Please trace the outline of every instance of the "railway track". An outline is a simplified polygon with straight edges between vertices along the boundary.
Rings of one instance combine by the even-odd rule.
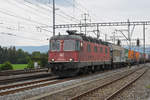
[[[22,91],[23,91],[36,88],[42,87],[50,85],[59,83],[75,79],[84,78],[82,77],[87,77],[90,75],[80,75],[82,76],[78,76],[73,78],[62,79],[58,79],[58,77],[56,76],[52,76],[51,78],[47,78],[39,80],[32,81],[20,83],[11,85],[1,86],[0,87],[0,96],[2,96],[15,93]],[[93,74],[93,76],[97,74],[103,73],[105,72],[101,72]]]
[[[8,76],[12,75],[25,74],[34,73],[41,72],[45,72],[49,70],[46,68],[42,68],[40,69],[33,69],[19,70],[12,70],[4,71],[0,71],[0,76]]]
[[[0,96],[11,94],[18,92],[27,90],[31,89],[45,86],[58,83],[61,82],[63,82],[67,80],[62,80],[56,79],[59,77],[56,76],[52,76],[54,77],[42,79],[38,80],[32,81],[21,83],[11,85],[1,86],[0,89]]]
[[[147,68],[141,68],[143,69],[139,69],[128,74],[124,76],[118,78],[111,81],[106,82],[102,85],[98,87],[92,89],[82,93],[71,98],[68,100],[112,100],[117,94],[121,92],[126,88],[137,80],[146,72]]]
[[[2,77],[0,77],[0,85],[5,85],[10,83],[14,83],[24,81],[35,79],[48,77],[51,76],[53,76],[49,73],[41,72],[43,73],[40,72],[38,73],[36,73],[32,74],[34,73],[30,74],[20,75],[14,75],[10,76],[6,77],[8,76]]]

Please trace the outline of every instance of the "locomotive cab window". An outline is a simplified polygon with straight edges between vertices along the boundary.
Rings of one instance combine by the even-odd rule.
[[[64,49],[63,47],[64,51],[75,51],[75,40],[64,40]]]
[[[60,40],[51,40],[50,45],[50,50],[53,51],[60,51]]]

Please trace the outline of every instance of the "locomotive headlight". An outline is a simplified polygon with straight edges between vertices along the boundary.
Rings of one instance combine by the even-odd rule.
[[[81,45],[82,48],[83,46],[83,42],[82,41],[80,45]]]
[[[72,61],[74,60],[70,58],[71,59],[69,59],[71,63]]]
[[[56,60],[52,59],[53,62]]]

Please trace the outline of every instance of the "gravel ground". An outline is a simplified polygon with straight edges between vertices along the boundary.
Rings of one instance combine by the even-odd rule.
[[[148,69],[148,71],[138,80],[129,87],[126,89],[112,100],[150,100],[150,69]],[[150,63],[149,66],[147,67],[150,67]]]
[[[105,100],[105,98],[106,98],[113,93],[119,89],[123,86],[127,84],[131,81],[135,79],[135,77],[136,77],[141,73],[145,71],[146,70],[140,70],[136,71],[136,72],[131,74],[131,75],[128,76],[123,78],[123,79],[113,82],[113,83],[103,87],[93,93],[89,94],[88,95],[83,97],[83,98],[80,99],[83,100]]]

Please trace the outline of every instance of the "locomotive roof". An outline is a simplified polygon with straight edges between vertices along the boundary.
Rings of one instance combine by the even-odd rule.
[[[54,36],[50,39],[53,40],[57,39],[55,40],[59,39],[58,40],[71,39],[76,39],[83,40],[82,37],[75,35],[56,35],[58,36]]]
[[[79,35],[75,34],[77,35],[58,35],[51,38],[51,40],[56,40],[54,39],[58,40],[56,39],[60,40],[69,39],[77,39],[90,42],[101,44],[107,45],[110,44],[110,43],[102,41],[102,40],[96,38],[88,37],[82,34],[77,34]]]

